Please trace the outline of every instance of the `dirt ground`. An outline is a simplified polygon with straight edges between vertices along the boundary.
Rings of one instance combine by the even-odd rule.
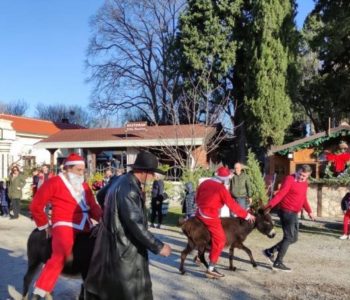
[[[193,254],[189,255],[185,265],[187,271],[186,275],[180,275],[178,269],[181,252],[185,246],[186,242],[185,238],[178,227],[168,227],[152,230],[160,239],[170,244],[173,249],[172,255],[166,258],[150,255],[150,267],[153,284],[154,299],[294,299],[350,299],[350,240],[341,241],[338,238],[341,233],[341,220],[322,220],[314,223],[303,219],[298,242],[290,247],[285,259],[285,264],[293,269],[292,273],[273,271],[261,253],[261,250],[279,241],[282,235],[281,229],[277,227],[277,235],[274,239],[270,239],[255,231],[250,235],[245,243],[252,251],[255,258],[259,265],[256,269],[252,267],[245,252],[235,249],[235,259],[234,264],[238,271],[232,272],[227,269],[228,263],[228,255],[225,249],[218,266],[226,276],[219,280],[207,279],[204,273],[205,269],[196,265],[192,262]],[[34,226],[33,222],[26,217],[22,216],[17,220],[0,219],[0,300],[15,299],[21,299],[22,279],[26,269],[26,240]],[[54,294],[54,300],[76,300],[80,289],[81,280],[61,277],[56,286]]]

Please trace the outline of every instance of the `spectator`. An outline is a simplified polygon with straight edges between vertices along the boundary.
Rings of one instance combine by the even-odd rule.
[[[19,217],[20,211],[20,203],[22,196],[22,192],[23,188],[25,185],[25,178],[23,174],[19,172],[19,167],[16,165],[14,165],[11,170],[9,177],[9,181],[8,196],[9,196],[13,211],[13,216],[10,216],[10,219],[16,219]]]
[[[252,193],[250,181],[248,176],[243,169],[242,164],[238,162],[234,165],[233,177],[232,175],[230,190],[233,197],[236,201],[243,209],[248,210],[249,207],[252,202]]]
[[[112,169],[108,168],[105,170],[105,174],[103,180],[103,186],[107,185],[112,177],[113,175]]]
[[[9,217],[9,201],[7,193],[7,190],[5,186],[4,181],[0,181],[0,202],[2,214],[2,218],[3,216],[4,218]]]
[[[185,189],[184,208],[184,212],[186,215],[186,219],[187,219],[194,216],[197,208],[195,200],[195,193],[192,182],[187,182],[185,185]]]
[[[97,201],[100,205],[103,210],[104,206],[104,203],[106,194],[109,187],[124,173],[124,169],[117,169],[115,175],[112,176],[109,180],[107,184],[105,185],[98,191],[96,195]]]
[[[34,169],[32,173],[32,197],[34,197],[36,193],[38,187],[39,179],[39,171],[38,169]]]
[[[160,175],[156,174],[156,181],[155,179],[152,186],[151,213],[151,227],[155,228],[154,222],[156,218],[157,215],[158,219],[158,223],[157,228],[160,228],[162,223],[162,216],[163,218],[162,211],[162,205],[164,198],[164,182],[161,178]]]
[[[341,208],[344,214],[343,225],[343,235],[341,236],[340,237],[341,240],[345,240],[350,238],[349,234],[349,230],[350,212],[350,193],[347,193],[343,198],[341,202]]]
[[[42,185],[45,182],[49,179],[53,177],[54,175],[51,171],[50,173],[49,167],[47,165],[43,165],[39,174],[39,179],[37,187],[38,190]]]

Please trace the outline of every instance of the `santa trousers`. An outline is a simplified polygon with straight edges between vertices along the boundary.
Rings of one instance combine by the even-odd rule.
[[[209,256],[210,262],[210,263],[215,264],[216,264],[226,243],[226,238],[225,233],[222,226],[220,218],[207,219],[200,216],[197,216],[206,226],[210,233],[211,237],[211,248]]]
[[[343,226],[343,231],[344,235],[348,235],[349,234],[349,230],[347,229],[349,229],[350,213],[350,208],[349,211],[348,209],[344,215]]]
[[[52,254],[50,259],[46,263],[41,272],[39,277],[35,284],[35,287],[50,293],[53,290],[57,280],[58,279],[66,261],[69,257],[71,255],[74,242],[75,236],[78,231],[70,227],[64,226],[57,226],[52,229]]]

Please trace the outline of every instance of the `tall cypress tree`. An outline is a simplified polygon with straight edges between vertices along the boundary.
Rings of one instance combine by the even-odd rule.
[[[294,1],[278,0],[264,1],[266,0],[256,0],[253,5],[252,10],[252,38],[247,49],[252,54],[247,76],[247,83],[245,91],[245,111],[248,121],[250,136],[250,141],[266,148],[274,144],[282,144],[283,142],[285,131],[292,121],[291,102],[288,77],[291,66],[295,65],[296,41],[296,31],[294,23],[295,5]]]
[[[292,118],[291,109],[291,99],[293,88],[291,78],[296,65],[297,33],[294,22],[295,8],[294,0],[273,0],[269,1],[257,0],[224,0],[220,1],[206,0],[189,0],[187,9],[180,19],[180,44],[182,48],[184,73],[194,77],[198,76],[205,71],[211,72],[211,85],[221,84],[221,88],[216,96],[230,97],[234,109],[231,116],[235,129],[234,133],[237,138],[238,160],[245,161],[247,146],[268,147],[272,144],[279,144],[283,142],[284,132],[291,122]],[[248,128],[248,136],[246,139],[246,128]]]

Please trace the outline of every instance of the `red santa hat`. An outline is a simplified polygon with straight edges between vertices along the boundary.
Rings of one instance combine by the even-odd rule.
[[[81,164],[85,164],[83,157],[82,157],[76,153],[71,153],[65,160],[64,165],[67,166],[77,165]]]
[[[223,181],[225,181],[231,178],[231,174],[230,170],[226,167],[223,166],[218,168],[215,174],[217,178],[218,178]]]

